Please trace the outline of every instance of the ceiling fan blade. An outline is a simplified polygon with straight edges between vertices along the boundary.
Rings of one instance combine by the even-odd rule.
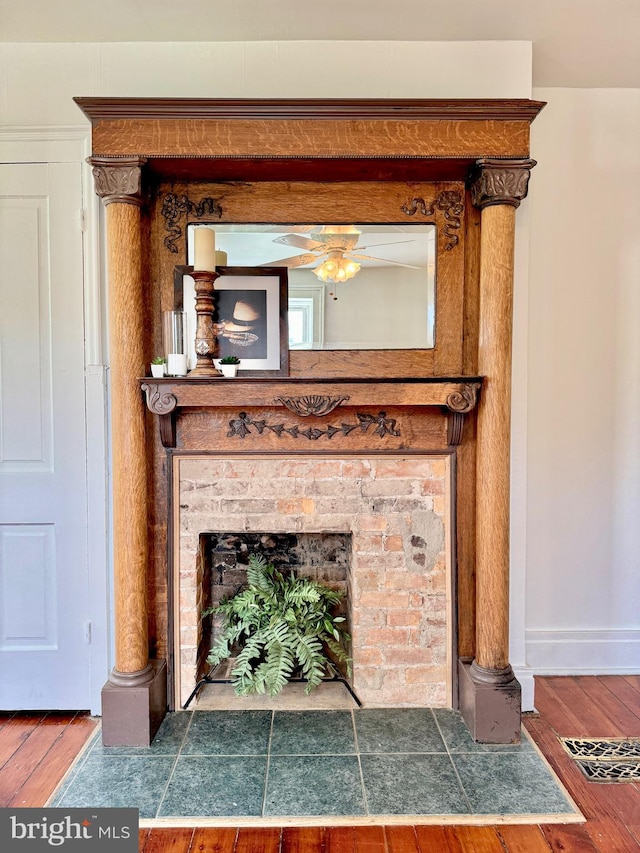
[[[273,242],[287,245],[309,250],[323,249],[326,244],[295,234],[288,234],[275,238]]]
[[[413,265],[398,262],[387,259],[384,259],[371,256],[353,253],[349,253],[349,257],[355,258],[361,260],[369,260],[378,261],[386,264],[399,266],[412,269],[420,269],[421,267]]]
[[[409,242],[416,242],[413,240],[403,240],[401,241],[391,241],[382,243],[378,243],[369,245],[357,246],[357,250],[375,248],[378,246],[394,245],[401,244]]]
[[[290,268],[293,268],[316,262],[323,255],[313,254],[302,254],[257,265],[261,267],[275,267],[282,266]]]
[[[286,230],[298,233],[307,233],[317,226],[313,225],[306,225],[283,223],[275,224],[262,226],[260,229],[266,232],[282,232]]]

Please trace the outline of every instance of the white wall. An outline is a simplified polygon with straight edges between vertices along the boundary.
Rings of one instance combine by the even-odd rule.
[[[531,44],[527,42],[282,42],[49,44],[0,44],[0,125],[56,125],[83,122],[72,96],[215,97],[529,97],[531,89]]]
[[[364,267],[349,282],[338,284],[327,282],[324,286],[324,346],[328,349],[426,348],[432,346],[433,330],[429,325],[433,320],[433,282],[427,279],[426,269],[408,269],[396,267]],[[318,280],[311,270],[293,270],[289,277],[289,288],[298,284],[318,285]],[[388,298],[392,291],[393,299]]]
[[[538,160],[530,185],[531,234],[528,321],[528,388],[526,649],[528,661],[538,673],[640,672],[640,145],[640,90],[537,89],[533,96],[549,103],[533,125],[532,156]]]

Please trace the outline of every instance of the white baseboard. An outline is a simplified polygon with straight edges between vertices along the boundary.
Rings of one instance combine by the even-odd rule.
[[[525,634],[526,660],[534,675],[578,675],[633,674],[640,673],[640,630],[583,630],[569,631],[527,630]]]
[[[534,673],[530,666],[519,666],[512,664],[513,671],[521,687],[521,712],[534,711]]]

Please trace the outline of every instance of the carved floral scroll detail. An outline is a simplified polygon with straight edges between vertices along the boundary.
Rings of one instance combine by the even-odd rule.
[[[199,219],[205,216],[213,216],[220,218],[223,212],[218,200],[212,197],[205,197],[196,203],[184,195],[179,196],[174,193],[168,193],[163,200],[161,214],[165,221],[165,227],[168,233],[163,242],[165,247],[172,253],[178,253],[176,242],[182,235],[182,228],[181,219],[189,213]]]
[[[477,394],[479,387],[479,383],[468,383],[461,386],[460,389],[449,394],[446,400],[446,405],[448,409],[455,413],[465,414],[472,410],[475,406],[477,401]]]
[[[424,216],[432,216],[436,210],[444,211],[445,221],[444,233],[448,240],[445,249],[450,250],[459,244],[458,231],[461,227],[461,216],[464,209],[464,205],[461,191],[455,190],[447,190],[440,193],[433,202],[428,205],[423,197],[415,197],[400,208],[408,216],[413,216],[418,212]]]
[[[275,398],[274,401],[280,403],[294,413],[304,417],[313,415],[320,416],[328,414],[342,404],[350,399],[350,395],[343,395],[334,397],[319,395],[307,395],[299,397],[286,397],[280,396]]]
[[[159,415],[163,415],[170,414],[177,407],[177,399],[175,395],[168,391],[162,392],[159,385],[152,383],[144,383],[140,386],[145,393],[147,406],[152,413]]]
[[[281,423],[269,423],[264,419],[255,420],[246,412],[240,412],[237,417],[229,421],[228,437],[238,437],[243,439],[248,435],[256,433],[260,435],[271,433],[275,434],[278,438],[288,435],[294,438],[306,437],[308,440],[315,441],[324,437],[330,439],[337,434],[347,436],[357,430],[362,434],[371,431],[381,438],[388,435],[395,436],[401,436],[400,430],[396,428],[396,418],[387,418],[386,412],[382,411],[375,415],[371,415],[363,413],[356,413],[357,423],[342,423],[338,426],[330,425],[323,428],[315,427],[302,428],[297,424],[288,425]]]

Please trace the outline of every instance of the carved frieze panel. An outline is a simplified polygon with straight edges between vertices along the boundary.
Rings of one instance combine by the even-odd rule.
[[[356,422],[343,422],[338,425],[328,425],[324,427],[311,427],[301,428],[298,424],[270,423],[265,419],[254,419],[246,412],[240,412],[238,416],[229,421],[228,437],[238,437],[243,439],[248,435],[256,433],[260,435],[271,433],[280,438],[286,435],[296,438],[306,438],[312,442],[322,438],[330,439],[337,434],[348,436],[357,431],[363,434],[368,432],[381,438],[388,435],[395,436],[400,436],[401,432],[396,426],[396,418],[387,418],[385,411],[380,411],[377,416],[361,413],[356,413]]]

